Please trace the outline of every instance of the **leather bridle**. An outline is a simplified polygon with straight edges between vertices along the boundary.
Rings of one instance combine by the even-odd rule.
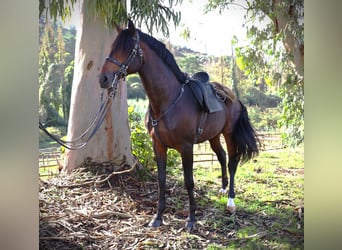
[[[115,96],[117,89],[118,81],[123,78],[127,76],[127,70],[130,64],[137,55],[139,54],[141,66],[143,63],[143,52],[141,48],[140,47],[140,40],[139,33],[137,30],[136,35],[136,37],[134,37],[135,43],[133,48],[131,52],[128,56],[124,63],[121,63],[116,59],[110,56],[106,57],[105,59],[110,62],[120,67],[118,71],[113,72],[113,79],[111,84],[109,88],[113,90],[109,94]]]

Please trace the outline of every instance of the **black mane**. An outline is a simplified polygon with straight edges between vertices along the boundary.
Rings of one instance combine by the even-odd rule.
[[[141,40],[148,44],[149,47],[154,50],[157,54],[170,68],[180,82],[185,82],[187,78],[186,76],[180,69],[176,62],[174,57],[164,44],[151,36],[148,35],[138,30]]]
[[[174,57],[164,44],[151,36],[148,35],[137,29],[138,30],[141,41],[145,42],[151,49],[155,51],[158,56],[162,59],[175,75],[178,80],[182,83],[186,81],[187,79],[186,75],[182,72],[176,62]],[[118,37],[112,46],[112,50],[111,55],[118,50],[131,51],[134,46],[134,41],[129,30],[123,30]]]

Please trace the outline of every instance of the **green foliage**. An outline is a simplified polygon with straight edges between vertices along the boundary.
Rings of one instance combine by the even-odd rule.
[[[304,87],[302,83],[296,81],[298,80],[292,76],[294,75],[289,75],[286,81],[283,85],[280,93],[283,98],[283,104],[282,102],[283,110],[283,114],[279,122],[280,126],[284,127],[284,132],[282,136],[285,142],[292,146],[298,145],[304,142]]]
[[[209,0],[206,6],[206,12],[218,9],[220,12],[233,6],[238,6],[247,11],[245,15],[247,34],[249,45],[235,48],[237,65],[246,75],[252,81],[255,79],[262,78],[268,86],[276,88],[283,100],[283,113],[279,125],[286,131],[284,135],[285,142],[289,145],[295,145],[304,141],[304,97],[303,92],[304,78],[300,63],[294,60],[294,51],[290,44],[293,43],[293,47],[297,47],[304,46],[304,1],[260,1],[262,0],[240,2],[235,0]],[[258,97],[247,101],[252,104],[251,100],[255,101],[259,99],[258,106],[262,100],[262,96],[254,89],[249,88],[246,98],[253,95]],[[280,19],[285,25],[280,26]],[[301,79],[293,81],[288,79]]]
[[[254,128],[258,131],[271,131],[271,132],[279,130],[279,126],[278,121],[280,120],[281,116],[281,112],[280,107],[272,108],[266,108],[258,106],[250,106],[248,107],[247,108],[249,117]]]
[[[130,75],[129,74],[126,78],[127,88],[127,98],[130,99],[146,99],[146,95],[139,76],[140,75],[134,74]]]
[[[137,22],[140,27],[143,22],[147,28],[149,33],[152,33],[153,29],[161,30],[165,36],[169,36],[169,24],[171,20],[176,28],[178,26],[181,18],[181,11],[174,11],[174,6],[182,3],[182,0],[170,0],[166,1],[152,0],[141,0],[139,1],[131,1],[131,10],[130,17]],[[168,5],[166,4],[168,1]]]
[[[275,95],[269,94],[267,94],[255,87],[249,87],[241,98],[242,102],[247,105],[253,106],[257,106],[265,108],[274,108],[278,106],[281,102],[281,98]]]
[[[218,82],[226,86],[231,87],[232,79],[232,71],[231,73],[232,62],[231,57],[227,56],[216,57],[212,56],[208,56],[208,57],[205,62],[204,66],[204,70],[207,71],[210,76],[210,81]]]
[[[147,102],[142,103],[141,101],[129,100],[128,115],[130,126],[132,151],[133,155],[137,157],[146,170],[151,171],[155,170],[156,166],[154,159],[154,155],[151,138],[150,137],[145,126],[144,119],[144,109],[146,112],[146,106]],[[173,169],[175,167],[179,164],[179,153],[172,149],[168,150],[167,164],[167,168]]]
[[[139,160],[142,165],[146,168],[151,169],[154,163],[152,145],[151,140],[144,125],[144,122],[142,118],[142,115],[134,111],[134,107],[129,105],[128,110],[128,115],[130,126],[131,134],[131,138],[132,152]]]
[[[42,19],[40,21],[40,38],[39,61],[39,101],[40,105],[39,114],[40,121],[44,123],[47,126],[66,126],[68,120],[69,112],[71,87],[73,75],[73,61],[75,46],[75,38],[76,32],[74,28],[68,29],[63,29],[60,24],[51,24]]]
[[[56,23],[57,18],[60,16],[63,21],[70,17],[75,3],[76,3],[76,0],[55,0],[49,1],[43,0],[39,0],[39,16],[40,16],[44,15],[44,11],[46,11],[45,15],[46,17],[48,12],[51,18],[52,17]]]
[[[174,6],[181,3],[183,0],[169,0],[167,5],[166,1],[152,0],[147,0],[131,1],[130,10],[128,10],[126,5],[127,1],[123,0],[89,0],[86,1],[87,7],[87,13],[83,13],[89,18],[94,18],[99,16],[103,17],[104,24],[108,26],[113,27],[115,23],[119,24],[126,23],[129,18],[140,26],[144,23],[151,34],[154,29],[162,31],[165,36],[169,36],[169,23],[172,21],[175,27],[179,24],[181,17],[180,11],[174,11]],[[49,13],[49,15],[56,21],[59,16],[63,21],[70,17],[76,0],[52,0],[47,2],[44,0],[39,0],[39,16]]]
[[[187,54],[183,57],[178,58],[177,63],[178,61],[179,66],[182,70],[186,72],[190,75],[192,75],[197,72],[203,70],[204,58],[197,54],[193,53],[191,54]]]

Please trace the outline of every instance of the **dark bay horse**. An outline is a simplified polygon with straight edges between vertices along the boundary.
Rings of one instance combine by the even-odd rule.
[[[238,163],[247,161],[258,154],[259,141],[255,132],[249,121],[248,114],[245,107],[232,93],[229,89],[217,83],[211,83],[227,97],[222,104],[223,110],[206,114],[203,119],[203,112],[188,85],[189,77],[180,70],[172,54],[168,51],[163,43],[135,28],[134,24],[129,20],[128,28],[123,30],[117,26],[118,35],[113,44],[111,51],[102,68],[99,80],[101,88],[109,89],[116,88],[119,80],[129,74],[138,72],[149,100],[149,109],[145,120],[147,129],[152,139],[158,172],[158,211],[148,226],[159,227],[162,223],[162,216],[166,206],[165,192],[167,152],[168,148],[175,148],[181,154],[185,186],[188,192],[189,204],[189,214],[186,225],[189,230],[195,226],[195,215],[196,205],[193,191],[194,187],[193,172],[193,147],[195,143],[199,143],[209,140],[212,149],[216,154],[222,168],[222,187],[221,192],[226,192],[228,181],[226,162],[226,153],[220,142],[220,135],[223,134],[227,146],[229,161],[228,166],[230,179],[229,183],[228,202],[227,207],[231,212],[235,212],[234,196],[234,179]]]

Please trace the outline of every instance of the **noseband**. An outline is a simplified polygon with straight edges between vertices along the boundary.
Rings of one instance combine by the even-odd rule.
[[[112,95],[116,93],[117,89],[118,81],[123,78],[127,76],[127,70],[129,66],[129,65],[133,60],[138,53],[140,57],[140,62],[142,65],[143,61],[143,52],[141,48],[140,47],[140,40],[138,31],[136,33],[136,37],[132,39],[136,40],[135,41],[135,43],[134,47],[124,63],[121,63],[113,57],[109,56],[105,58],[106,60],[111,62],[120,67],[119,71],[113,72],[113,80],[110,87],[114,91],[110,91]]]

